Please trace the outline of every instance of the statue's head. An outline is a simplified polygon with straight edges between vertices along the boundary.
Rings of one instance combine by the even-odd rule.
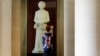
[[[46,7],[46,3],[44,1],[40,1],[38,4],[38,6],[40,9],[44,9]]]

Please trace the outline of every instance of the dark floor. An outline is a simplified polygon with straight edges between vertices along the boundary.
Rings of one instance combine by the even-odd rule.
[[[43,54],[42,53],[40,54],[33,53],[35,54],[29,53],[31,54],[27,54],[27,56],[43,56]]]
[[[27,56],[43,56],[43,53],[39,54],[33,53],[35,54],[31,53],[29,54],[28,52]],[[56,55],[52,55],[50,56],[54,56]]]

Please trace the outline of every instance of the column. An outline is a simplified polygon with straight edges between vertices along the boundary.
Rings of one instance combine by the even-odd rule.
[[[74,4],[74,0],[64,0],[64,56],[74,56],[74,7],[75,9]]]
[[[97,11],[97,7],[96,3],[97,5],[97,0],[75,0],[75,56],[97,56],[96,52],[97,54],[96,49],[96,36],[97,38],[96,31],[96,25],[97,25],[96,21],[98,18],[97,19],[97,14],[96,9]]]
[[[0,30],[1,33],[0,36],[1,34],[0,39],[1,39],[0,42],[0,56],[11,56],[11,18],[12,12],[11,14],[12,5],[12,1],[10,0],[0,0],[0,11],[1,11],[0,15],[1,13],[0,18],[1,28],[0,26],[1,30],[0,28],[1,32]]]

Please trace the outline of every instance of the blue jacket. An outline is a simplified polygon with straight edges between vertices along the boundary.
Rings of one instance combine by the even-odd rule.
[[[51,39],[52,35],[51,37],[51,32],[45,32],[43,36],[42,37],[43,49],[47,49],[51,48]]]

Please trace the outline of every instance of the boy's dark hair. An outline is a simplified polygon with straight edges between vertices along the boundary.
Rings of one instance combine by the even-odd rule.
[[[46,31],[48,31],[48,33],[51,29],[49,25],[46,26]]]

